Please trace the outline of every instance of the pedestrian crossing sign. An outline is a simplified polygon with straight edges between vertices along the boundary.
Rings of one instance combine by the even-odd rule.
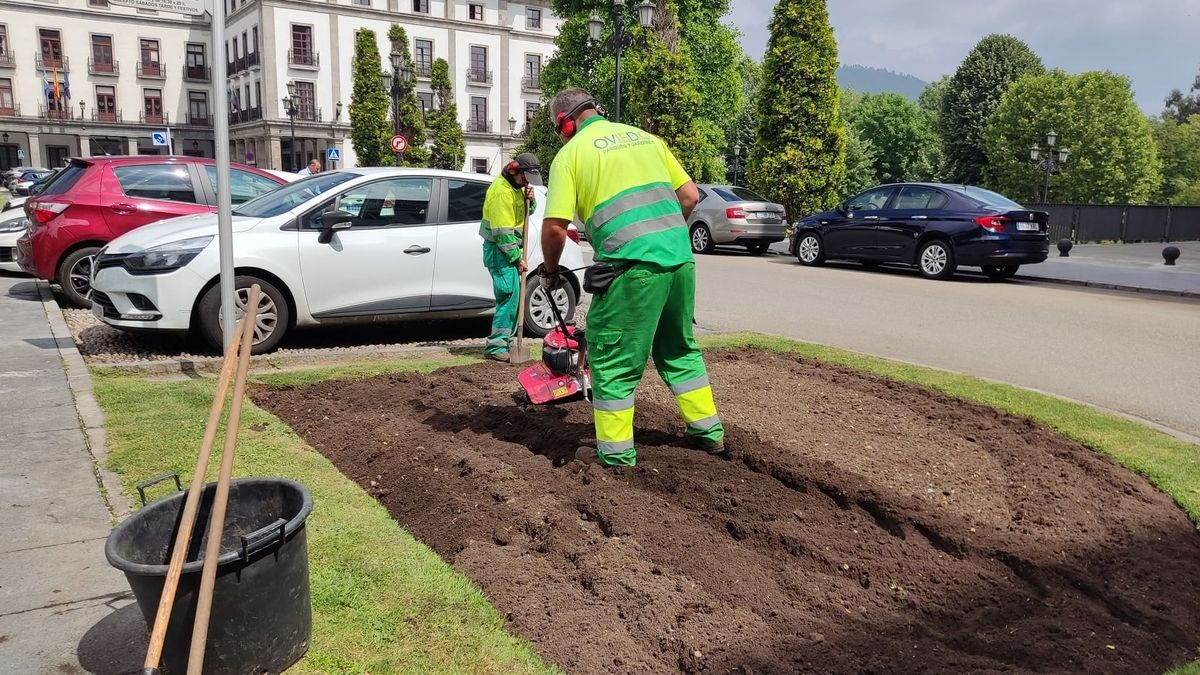
[[[340,149],[336,147],[328,147],[326,151],[326,159],[331,162],[340,161]]]

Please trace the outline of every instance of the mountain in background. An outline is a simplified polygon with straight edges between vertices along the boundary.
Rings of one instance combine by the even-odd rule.
[[[857,65],[843,65],[837,69],[836,77],[840,86],[860,93],[877,93],[892,92],[900,94],[915,101],[928,84],[914,76],[882,69]]]

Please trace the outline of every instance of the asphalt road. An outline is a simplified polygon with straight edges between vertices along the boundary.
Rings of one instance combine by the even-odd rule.
[[[1040,282],[994,282],[962,275],[945,282],[928,281],[909,271],[886,269],[868,271],[856,264],[831,264],[821,268],[806,268],[787,256],[752,257],[739,251],[698,257],[697,322],[704,328],[720,331],[755,330],[974,375],[1036,389],[1143,418],[1200,437],[1200,302],[1070,287]]]

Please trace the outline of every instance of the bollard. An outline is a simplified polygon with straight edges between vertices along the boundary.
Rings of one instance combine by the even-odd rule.
[[[1072,240],[1068,238],[1063,238],[1057,241],[1057,247],[1060,252],[1060,257],[1069,257],[1069,252],[1073,246]]]
[[[1163,248],[1162,255],[1164,259],[1164,264],[1168,266],[1173,266],[1177,263],[1175,262],[1180,256],[1180,251],[1178,247],[1171,246]]]

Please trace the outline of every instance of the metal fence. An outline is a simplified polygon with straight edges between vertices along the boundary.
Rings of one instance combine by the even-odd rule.
[[[1200,240],[1200,206],[1155,206],[1068,204],[1043,204],[1029,203],[1026,208],[1048,212],[1051,239],[1067,238],[1079,243],[1090,242],[1159,242]]]

